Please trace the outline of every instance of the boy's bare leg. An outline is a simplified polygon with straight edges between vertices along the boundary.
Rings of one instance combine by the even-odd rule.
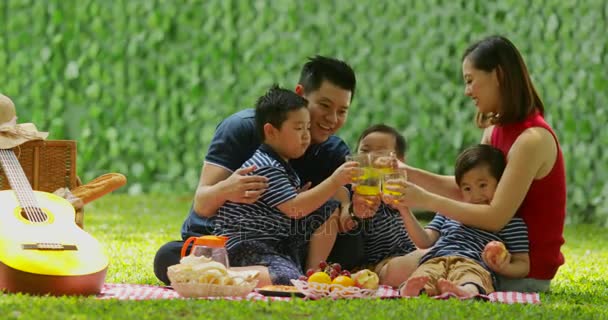
[[[338,231],[338,227],[339,209],[336,209],[328,219],[312,234],[308,249],[306,265],[306,270],[316,268],[320,261],[325,261],[328,257],[335,243]]]
[[[402,283],[408,279],[418,266],[420,258],[421,258],[427,250],[421,250],[419,249],[406,255],[393,258],[384,266],[382,268],[379,273],[380,284],[394,287],[398,287]]]
[[[272,285],[272,282],[269,273],[268,268],[264,266],[244,266],[242,267],[230,267],[230,270],[237,271],[247,271],[254,270],[259,272],[258,278],[258,282],[256,287],[262,287],[268,285]]]
[[[441,293],[452,293],[461,298],[467,298],[479,294],[479,290],[478,290],[477,286],[473,285],[474,284],[469,283],[462,285],[458,285],[448,280],[444,279],[439,279],[437,284],[439,289]]]
[[[421,291],[431,278],[427,276],[418,276],[410,278],[400,292],[401,296],[406,297],[410,297],[419,296]]]

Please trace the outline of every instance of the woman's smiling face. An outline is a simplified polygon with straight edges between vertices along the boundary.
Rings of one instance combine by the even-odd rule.
[[[464,94],[472,99],[479,112],[486,114],[491,113],[500,114],[500,86],[495,69],[490,72],[483,71],[475,68],[472,62],[469,58],[465,58],[462,65],[463,78],[465,83],[465,87]]]

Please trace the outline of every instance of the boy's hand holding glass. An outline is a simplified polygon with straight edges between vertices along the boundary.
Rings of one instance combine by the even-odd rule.
[[[331,178],[341,186],[353,183],[357,178],[360,174],[359,163],[352,161],[347,161],[335,170],[331,177]]]

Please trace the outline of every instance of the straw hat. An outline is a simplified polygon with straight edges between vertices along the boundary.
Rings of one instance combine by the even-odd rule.
[[[17,118],[14,104],[11,99],[0,93],[0,149],[11,149],[26,142],[33,140],[42,140],[47,138],[48,134],[47,132],[39,132],[34,124],[30,123],[17,124]]]

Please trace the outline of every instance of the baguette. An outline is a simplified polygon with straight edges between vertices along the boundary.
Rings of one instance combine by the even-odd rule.
[[[126,184],[126,178],[124,175],[117,173],[109,173],[100,176],[85,184],[75,188],[76,189],[71,190],[72,194],[78,198],[82,199],[83,203],[86,204],[95,200],[121,187]]]

